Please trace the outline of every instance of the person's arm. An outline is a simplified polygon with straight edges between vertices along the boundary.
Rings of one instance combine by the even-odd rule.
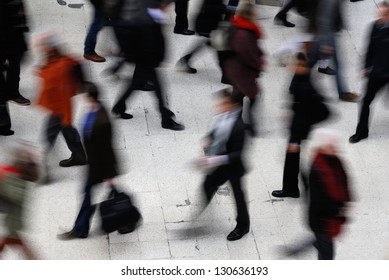
[[[376,44],[375,40],[375,36],[377,31],[377,27],[376,24],[378,23],[374,23],[370,33],[369,39],[369,43],[366,54],[365,58],[365,62],[364,67],[365,74],[368,74],[369,71],[373,65],[373,61]]]

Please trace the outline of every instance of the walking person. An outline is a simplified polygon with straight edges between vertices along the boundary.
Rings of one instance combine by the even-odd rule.
[[[176,17],[175,22],[174,33],[182,35],[193,35],[196,33],[192,30],[189,30],[188,27],[189,26],[188,19],[188,5],[189,0],[175,0],[175,9]]]
[[[369,134],[369,125],[370,105],[373,101],[376,95],[383,87],[389,83],[389,4],[388,0],[380,3],[377,11],[379,19],[374,22],[370,35],[369,43],[365,59],[364,68],[362,75],[368,78],[367,89],[361,106],[358,124],[356,129],[356,133],[349,138],[349,143],[357,143],[363,139],[367,138]]]
[[[250,220],[244,192],[241,180],[246,172],[243,161],[243,155],[245,140],[245,127],[241,116],[242,112],[240,101],[240,96],[234,94],[226,90],[222,90],[218,102],[218,113],[215,117],[212,129],[205,139],[206,143],[204,150],[206,155],[198,160],[199,164],[206,167],[211,167],[202,187],[206,197],[207,205],[209,204],[219,187],[229,180],[234,194],[237,212],[237,224],[234,230],[227,236],[227,240],[232,241],[240,239],[249,232],[250,226]]]
[[[234,91],[242,97],[242,106],[244,97],[247,97],[249,101],[249,109],[244,108],[245,114],[247,110],[248,119],[246,123],[248,130],[253,137],[257,134],[256,122],[253,116],[253,110],[257,97],[260,91],[257,81],[257,79],[262,71],[263,73],[265,63],[264,60],[264,53],[257,42],[264,37],[262,30],[255,22],[255,14],[254,5],[247,3],[237,10],[236,14],[232,20],[233,26],[230,39],[232,52],[235,53],[224,62],[226,76],[230,83],[233,85]]]
[[[298,177],[300,169],[300,148],[301,142],[307,138],[311,130],[313,125],[325,119],[329,116],[329,112],[323,101],[324,99],[316,90],[311,81],[311,71],[308,65],[308,59],[304,53],[297,54],[297,61],[295,69],[295,74],[293,78],[289,89],[294,99],[293,107],[292,108],[294,113],[292,119],[290,129],[290,135],[284,164],[283,175],[282,190],[276,190],[271,193],[275,197],[289,197],[296,198],[300,197],[300,193],[298,185]]]
[[[86,86],[87,88],[87,99],[90,107],[89,111],[86,115],[83,130],[83,137],[86,151],[88,158],[88,169],[83,190],[84,198],[73,228],[71,231],[58,235],[61,240],[68,240],[78,238],[87,238],[90,230],[90,221],[96,209],[96,205],[91,205],[91,200],[92,192],[98,184],[102,183],[107,180],[112,179],[118,175],[117,166],[117,159],[112,144],[112,125],[106,110],[99,100],[99,92],[97,88],[94,84],[90,84]]]
[[[79,62],[63,53],[60,48],[60,42],[57,36],[53,34],[44,34],[40,40],[40,47],[46,59],[46,64],[37,70],[37,74],[41,80],[40,90],[37,105],[43,108],[50,113],[46,127],[45,136],[47,145],[46,152],[50,151],[54,145],[59,133],[62,132],[69,149],[72,153],[69,159],[62,160],[59,164],[62,167],[68,167],[78,165],[84,165],[88,162],[86,156],[79,134],[72,124],[72,118],[73,108],[71,100],[74,95],[78,92],[83,85],[83,74]]]
[[[177,130],[184,130],[184,126],[176,122],[173,118],[175,115],[168,107],[156,69],[162,61],[165,55],[165,42],[161,27],[164,15],[163,11],[164,5],[163,1],[157,1],[152,5],[146,1],[142,1],[134,6],[134,2],[130,0],[124,0],[121,12],[115,24],[115,32],[121,49],[126,56],[128,61],[131,61],[136,64],[133,77],[127,89],[119,98],[113,107],[112,112],[119,117],[123,119],[131,119],[133,115],[126,113],[126,100],[132,95],[135,90],[144,86],[145,81],[149,81],[153,84],[155,93],[158,100],[158,106],[161,116],[161,126],[166,129]]]
[[[301,253],[312,246],[318,250],[318,260],[333,260],[335,257],[335,246],[334,241],[341,234],[344,224],[348,218],[347,208],[351,198],[348,176],[343,163],[339,155],[339,150],[340,138],[334,131],[327,129],[319,129],[313,133],[312,143],[317,143],[309,175],[307,188],[308,194],[308,224],[315,237],[313,241],[309,241],[301,246],[287,250],[287,255],[291,257]]]

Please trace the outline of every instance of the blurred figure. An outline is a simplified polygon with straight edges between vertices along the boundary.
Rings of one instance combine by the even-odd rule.
[[[318,71],[325,74],[335,75],[339,99],[348,102],[356,102],[358,98],[357,94],[353,92],[350,92],[343,80],[341,65],[337,50],[337,34],[344,26],[344,22],[342,14],[342,10],[343,0],[316,0],[311,2],[311,8],[310,6],[308,33],[314,34],[314,44],[310,52],[310,59],[309,66],[314,67],[318,60],[321,60]],[[328,64],[328,59],[332,58],[335,65],[335,70],[331,69]]]
[[[203,3],[197,16],[196,21],[196,30],[197,34],[206,38],[206,39],[200,41],[190,52],[190,53],[181,58],[178,62],[178,65],[184,66],[184,71],[191,74],[197,73],[197,70],[191,66],[191,61],[192,57],[205,47],[210,45],[209,38],[210,34],[213,30],[217,29],[219,22],[222,21],[223,15],[225,15],[227,11],[226,7],[223,3],[223,0],[203,0]]]
[[[0,4],[0,64],[2,68],[6,64],[6,77],[4,81],[4,75],[0,75],[1,83],[5,83],[5,88],[0,91],[0,98],[6,101],[8,100],[20,105],[25,106],[30,105],[30,101],[22,96],[19,91],[20,73],[20,66],[23,56],[27,49],[27,45],[23,34],[29,31],[23,1],[19,0],[3,0]]]
[[[276,15],[274,19],[274,22],[277,24],[281,24],[285,26],[286,27],[295,27],[295,24],[292,23],[287,20],[287,13],[288,13],[290,9],[294,8],[299,0],[288,0],[281,10]]]
[[[242,106],[244,95],[249,99],[249,108],[247,111],[248,119],[247,126],[248,130],[253,137],[257,134],[256,123],[254,120],[252,113],[259,90],[257,83],[257,79],[264,68],[264,53],[258,45],[258,40],[264,38],[263,33],[260,28],[255,22],[255,8],[253,4],[245,3],[238,9],[236,14],[232,20],[233,24],[230,41],[232,50],[235,53],[225,61],[224,65],[227,78],[234,87],[234,91],[242,97]]]
[[[288,197],[297,198],[301,195],[298,186],[298,177],[300,166],[300,148],[301,142],[307,138],[313,125],[328,118],[329,112],[323,101],[324,99],[316,90],[311,81],[311,74],[306,55],[300,52],[297,56],[297,61],[295,69],[295,74],[292,80],[289,90],[292,95],[293,95],[294,101],[292,109],[294,113],[292,119],[290,130],[290,136],[284,165],[283,176],[282,190],[276,190],[271,193],[275,197]]]
[[[33,182],[37,180],[38,176],[38,168],[36,158],[32,147],[18,143],[16,147],[12,150],[13,154],[13,159],[10,165],[0,165],[0,196],[6,204],[5,219],[5,226],[7,231],[6,236],[0,239],[0,254],[6,246],[19,247],[28,259],[38,259],[26,243],[22,239],[20,233],[24,229],[25,220],[24,218],[26,201],[28,198],[28,188],[29,182]]]
[[[131,61],[136,64],[132,81],[130,81],[129,86],[112,108],[112,112],[119,117],[123,119],[131,119],[133,115],[125,113],[126,109],[126,101],[132,94],[137,89],[144,86],[145,81],[149,81],[153,84],[155,93],[158,100],[158,105],[162,120],[161,124],[163,128],[174,130],[184,130],[184,126],[174,121],[174,114],[167,106],[156,69],[163,60],[165,53],[165,46],[164,37],[161,28],[161,24],[164,20],[165,15],[163,11],[165,4],[163,1],[155,1],[152,3],[145,1],[141,1],[136,6],[132,0],[124,0],[122,9],[119,16],[114,25],[116,36],[121,49],[125,54],[127,61]]]
[[[90,106],[89,112],[86,114],[83,131],[83,137],[89,162],[87,175],[83,191],[84,197],[82,205],[72,230],[66,233],[58,235],[59,239],[68,240],[78,238],[87,238],[89,233],[90,225],[90,221],[96,209],[96,205],[91,205],[91,199],[92,191],[96,185],[113,178],[117,176],[117,163],[116,156],[113,149],[112,142],[112,128],[110,120],[106,110],[99,100],[99,92],[97,88],[93,83],[87,86],[87,99]]]
[[[359,121],[356,129],[356,133],[349,138],[349,143],[356,143],[363,139],[367,138],[369,133],[369,127],[368,129],[369,122],[370,106],[379,90],[389,83],[389,5],[389,1],[384,1],[380,3],[377,11],[379,18],[378,20],[374,22],[370,35],[370,39],[365,59],[364,68],[362,72],[362,77],[368,77],[367,89],[362,104],[359,117]]]
[[[309,196],[308,214],[309,226],[315,236],[314,243],[310,242],[301,247],[288,250],[287,254],[290,256],[296,255],[313,245],[318,251],[318,260],[330,260],[334,259],[335,253],[334,239],[342,232],[342,227],[347,219],[347,215],[346,210],[351,198],[347,173],[341,160],[338,154],[339,150],[340,137],[335,132],[328,129],[319,129],[314,133],[313,142],[319,142],[312,164],[309,176],[308,192]]]
[[[97,36],[101,29],[109,23],[109,19],[94,3],[100,1],[95,0],[91,0],[92,4],[94,4],[94,13],[92,21],[90,25],[89,30],[85,39],[84,46],[84,58],[91,61],[96,62],[105,62],[106,60],[105,58],[97,54],[95,50],[97,40]]]
[[[40,40],[40,48],[46,59],[45,64],[41,68],[36,71],[41,80],[41,86],[37,105],[47,110],[50,114],[47,122],[46,129],[47,153],[53,147],[59,133],[62,132],[68,147],[72,153],[69,159],[63,160],[58,164],[62,167],[68,167],[78,165],[85,165],[87,161],[86,155],[80,139],[79,133],[72,125],[72,103],[71,99],[83,85],[83,75],[80,63],[74,59],[62,53],[59,39],[55,34],[44,34]]]
[[[235,229],[227,236],[227,240],[232,241],[242,238],[250,230],[250,222],[249,215],[242,186],[241,179],[246,172],[243,162],[242,156],[245,140],[245,127],[241,116],[242,112],[240,101],[240,96],[234,95],[226,90],[220,91],[220,95],[218,103],[218,113],[215,117],[213,126],[211,131],[206,138],[206,144],[204,149],[206,156],[199,158],[199,165],[211,168],[203,183],[203,187],[208,205],[219,187],[227,181],[229,181],[233,190],[236,203],[237,213],[237,224]]]
[[[188,29],[188,5],[189,0],[175,0],[175,9],[176,17],[175,22],[174,33],[184,35],[193,35],[196,33],[193,31]],[[156,2],[158,1],[153,1]]]

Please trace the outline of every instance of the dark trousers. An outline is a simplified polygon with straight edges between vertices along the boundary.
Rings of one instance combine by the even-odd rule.
[[[91,194],[92,190],[97,184],[98,183],[94,183],[88,178],[85,184],[84,189],[84,198],[78,215],[75,222],[73,230],[75,231],[78,236],[82,236],[86,237],[88,235],[90,227],[90,221],[95,211],[96,207],[96,205],[91,205]]]
[[[158,100],[158,105],[162,118],[162,122],[170,120],[174,114],[167,108],[165,100],[162,91],[160,82],[158,76],[154,67],[139,63],[137,63],[134,72],[132,82],[131,80],[129,86],[127,89],[122,95],[114,106],[112,110],[116,113],[124,113],[126,109],[126,101],[132,94],[136,89],[142,87],[146,80],[152,82],[155,88],[155,93]]]
[[[1,83],[3,84],[2,87],[4,86],[4,91],[2,88],[0,94],[0,98],[8,100],[18,96],[19,94],[20,70],[20,64],[23,57],[23,52],[22,54],[4,55],[0,55],[0,67],[4,66],[6,61],[8,62],[7,66],[5,70],[5,76],[2,76],[0,79],[2,79]]]
[[[188,19],[187,15],[188,11],[188,0],[176,0],[175,3],[175,8],[176,18],[175,25],[175,29],[180,30],[187,29],[188,27]]]
[[[245,199],[245,195],[242,189],[241,180],[241,176],[236,175],[232,173],[223,166],[221,166],[207,176],[203,184],[203,189],[206,195],[207,202],[209,203],[212,199],[218,188],[222,185],[227,181],[229,181],[233,190],[236,204],[237,214],[237,225],[244,227],[249,227],[250,223],[249,215]]]
[[[86,155],[83,147],[81,141],[80,136],[77,130],[71,125],[67,126],[63,126],[61,123],[61,117],[53,115],[51,115],[48,120],[47,125],[46,134],[46,138],[48,145],[48,151],[52,148],[56,140],[59,133],[62,132],[69,150],[72,152],[72,157],[76,160],[82,160],[82,161],[86,159]]]
[[[94,16],[88,32],[85,40],[84,47],[84,53],[87,54],[92,54],[96,51],[95,50],[97,39],[98,32],[108,23],[108,19],[106,15],[102,12],[97,9],[94,9]]]
[[[0,70],[0,132],[4,131],[5,132],[11,129],[11,121],[8,108],[6,93],[6,81],[4,75],[4,71]],[[2,67],[3,63],[4,62],[0,61],[0,67]]]
[[[366,135],[366,137],[369,133],[369,129],[368,127],[369,123],[370,105],[374,99],[378,91],[387,84],[389,83],[389,78],[369,78],[367,87],[367,91],[364,97],[360,112],[359,121],[357,126],[356,133],[360,135]]]
[[[291,9],[296,6],[298,0],[290,0],[281,10],[278,14],[278,17],[282,18],[286,17],[286,15],[290,9]]]
[[[333,260],[334,258],[334,249],[333,238],[321,233],[315,233],[316,241],[314,244],[318,251],[318,260]]]

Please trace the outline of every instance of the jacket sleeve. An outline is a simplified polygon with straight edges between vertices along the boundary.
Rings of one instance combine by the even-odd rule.
[[[377,29],[376,24],[378,23],[374,23],[370,33],[369,43],[365,59],[365,69],[368,69],[373,66],[373,61],[376,44],[375,39]]]

